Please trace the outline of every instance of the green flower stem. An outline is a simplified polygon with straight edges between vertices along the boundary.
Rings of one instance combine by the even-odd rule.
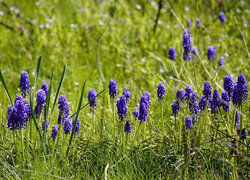
[[[164,102],[160,101],[161,111],[161,124],[162,128],[163,136],[165,136],[165,128],[164,124],[163,111],[163,103]]]

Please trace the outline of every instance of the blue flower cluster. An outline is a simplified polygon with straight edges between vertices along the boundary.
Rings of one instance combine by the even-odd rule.
[[[97,99],[96,95],[98,94],[96,93],[95,89],[90,89],[88,95],[88,99],[90,106],[91,111],[94,111],[96,107],[97,103],[96,101]]]
[[[8,118],[7,125],[10,130],[14,130],[22,128],[26,129],[26,124],[28,121],[31,115],[31,111],[30,106],[27,100],[22,98],[20,95],[16,95],[15,103],[13,109],[10,105],[8,108]]]
[[[21,73],[20,84],[21,93],[24,98],[30,93],[30,82],[28,74],[26,71],[23,71],[22,75]]]
[[[120,99],[117,100],[117,106],[116,104],[117,109],[117,113],[119,117],[119,118],[122,122],[126,117],[127,115],[128,105],[127,107],[126,97],[123,95],[121,95]]]

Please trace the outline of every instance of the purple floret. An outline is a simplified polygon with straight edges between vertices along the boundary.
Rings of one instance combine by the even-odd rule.
[[[24,98],[30,93],[30,82],[28,74],[26,71],[23,71],[21,75],[20,81],[20,85],[21,93]]]

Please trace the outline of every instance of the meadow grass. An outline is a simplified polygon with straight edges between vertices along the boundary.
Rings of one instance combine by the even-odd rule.
[[[209,81],[213,89],[217,88],[221,94],[225,75],[231,75],[235,82],[240,74],[244,74],[249,89],[250,76],[249,71],[250,66],[249,47],[249,5],[247,1],[207,0],[187,1],[183,0],[169,1],[164,0],[155,32],[153,30],[158,10],[157,1],[136,0],[104,1],[99,0],[91,1],[25,1],[0,1],[0,8],[0,31],[0,68],[9,92],[9,98],[6,94],[4,86],[0,85],[1,142],[0,147],[0,178],[5,179],[170,179],[249,179],[249,139],[242,141],[237,135],[234,121],[236,109],[240,112],[241,128],[246,128],[249,134],[249,97],[241,107],[235,107],[231,101],[229,114],[221,109],[215,117],[209,109],[199,113],[198,122],[190,129],[185,128],[185,116],[190,115],[187,102],[183,103],[183,107],[175,119],[171,106],[176,97],[176,90],[185,88],[189,83],[196,94],[197,98],[201,97],[205,80]],[[32,114],[25,129],[10,131],[7,127],[7,111],[10,97],[14,103],[15,94],[20,94],[20,76],[23,70],[28,72],[32,88],[28,99],[34,110],[36,94],[45,81],[49,86],[45,108],[39,120]],[[81,123],[79,135],[65,135],[61,127],[56,142],[51,139],[51,125],[57,125],[58,111],[58,98],[64,94],[69,101],[70,117],[78,117]],[[108,86],[110,79],[115,79],[118,86],[118,99],[125,87],[129,87],[131,94],[126,119],[120,123],[115,105],[110,98]],[[188,18],[193,22],[190,28],[192,45],[197,47],[200,55],[189,61],[183,61],[183,34]],[[140,96],[146,91],[150,93],[151,101],[147,122],[142,122],[134,119],[132,112],[135,107],[139,108]],[[90,110],[87,97],[91,87],[97,91],[97,106],[93,114]],[[157,97],[157,87],[160,82],[164,83],[166,90],[165,99],[160,103]],[[207,61],[207,46],[215,45],[217,53],[213,62]],[[239,140],[238,155],[233,158],[231,152],[234,138]],[[177,56],[174,62],[168,58],[169,46],[175,47]],[[124,133],[125,120],[131,120],[132,134]],[[48,131],[42,132],[42,120],[50,122]],[[225,12],[226,21],[222,24],[218,18],[220,11]],[[225,63],[222,68],[218,68],[218,58],[224,55]],[[202,22],[199,27],[194,26],[196,17]]]

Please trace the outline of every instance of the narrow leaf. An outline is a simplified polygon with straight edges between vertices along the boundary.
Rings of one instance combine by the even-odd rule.
[[[41,59],[41,55],[38,60],[36,72],[35,77],[34,90],[33,97],[35,97],[35,94],[37,86],[38,77],[40,69]],[[33,100],[32,101],[33,103]]]
[[[66,156],[68,155],[70,147],[74,134],[75,131],[78,118],[80,112],[83,99],[84,89],[85,89],[86,79],[85,81],[82,88],[81,95],[79,101],[77,110],[74,122],[73,129],[71,133],[71,134],[68,147],[67,149]]]
[[[66,65],[64,65],[63,73],[62,74],[59,85],[58,86],[57,92],[55,97],[54,102],[52,107],[50,116],[49,123],[51,122],[53,112],[57,101],[57,99],[59,95],[59,93],[63,83],[66,71]]]
[[[10,102],[13,108],[13,102],[10,95],[6,84],[1,70],[0,71],[0,79],[2,83],[6,93]]]

